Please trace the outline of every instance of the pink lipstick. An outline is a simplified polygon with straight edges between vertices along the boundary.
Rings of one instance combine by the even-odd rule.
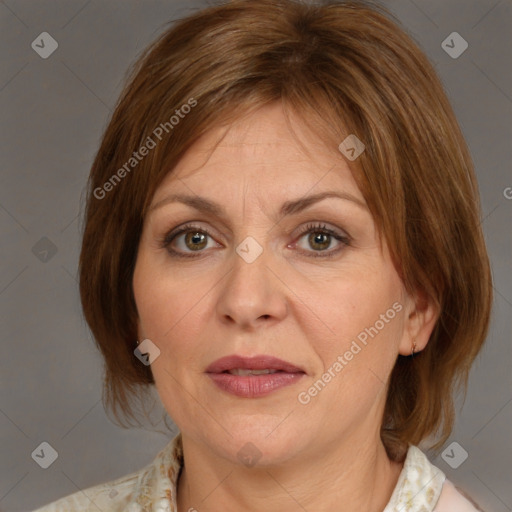
[[[236,396],[247,398],[255,398],[264,396],[284,387],[298,382],[306,374],[303,369],[280,359],[265,355],[250,357],[244,357],[236,355],[232,355],[220,359],[211,364],[206,370],[207,374],[219,388]]]

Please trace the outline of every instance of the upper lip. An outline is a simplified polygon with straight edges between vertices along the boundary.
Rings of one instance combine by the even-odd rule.
[[[237,355],[231,355],[219,359],[210,364],[206,370],[207,373],[221,373],[228,370],[239,369],[247,369],[262,370],[266,369],[275,370],[279,370],[290,373],[306,373],[303,369],[283,360],[267,355],[260,355],[252,357],[245,357]]]

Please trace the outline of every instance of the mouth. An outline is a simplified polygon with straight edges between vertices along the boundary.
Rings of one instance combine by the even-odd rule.
[[[287,386],[295,384],[307,374],[302,368],[272,356],[257,356],[249,358],[235,355],[219,359],[213,363],[207,368],[206,373],[219,389],[229,394],[244,398],[256,398],[265,396]]]

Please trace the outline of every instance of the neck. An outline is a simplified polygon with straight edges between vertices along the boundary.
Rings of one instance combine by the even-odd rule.
[[[211,452],[205,453],[204,448],[187,437],[183,437],[184,466],[177,485],[177,496],[178,512],[217,512],[221,510],[228,512],[243,510],[249,512],[264,511],[271,512],[295,512],[300,509],[345,512],[364,510],[368,512],[382,512],[387,504],[396,485],[403,463],[392,462],[388,457],[377,432],[372,443],[368,437],[357,435],[345,441],[322,445],[322,449],[295,458],[283,464],[249,468],[218,457]]]

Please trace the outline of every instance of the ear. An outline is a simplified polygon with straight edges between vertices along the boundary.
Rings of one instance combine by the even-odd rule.
[[[422,351],[426,346],[440,314],[439,308],[435,301],[424,292],[417,292],[413,295],[409,295],[406,304],[406,310],[404,314],[404,327],[402,339],[399,346],[399,354],[410,357],[415,343],[414,353]]]

